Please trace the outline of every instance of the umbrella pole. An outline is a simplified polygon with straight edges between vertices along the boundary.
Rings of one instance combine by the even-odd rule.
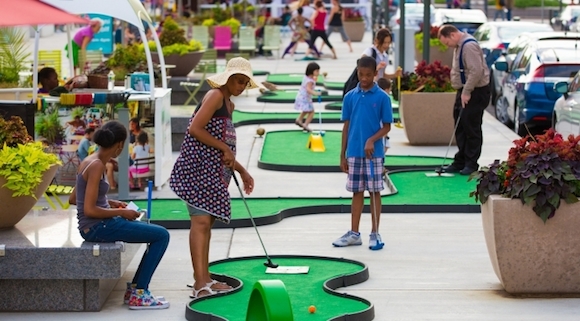
[[[73,78],[75,76],[75,72],[74,61],[72,51],[71,29],[71,24],[67,24],[67,44],[68,44],[67,48],[69,60],[69,78]]]
[[[36,103],[37,99],[38,85],[38,55],[39,45],[40,31],[38,26],[34,26],[35,32],[35,40],[34,44],[33,63],[33,69],[32,67],[33,72],[32,77],[33,75],[33,81],[32,104]]]

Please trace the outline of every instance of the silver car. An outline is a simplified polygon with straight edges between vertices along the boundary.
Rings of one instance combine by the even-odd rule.
[[[555,102],[554,107],[552,121],[553,127],[556,131],[566,137],[571,134],[576,135],[580,135],[580,72],[578,72],[570,82],[559,82],[554,85],[554,90],[559,93],[564,94]]]
[[[425,4],[421,3],[405,3],[405,27],[410,28],[416,31],[419,31],[423,22]],[[394,15],[390,18],[389,23],[389,27],[392,29],[400,24],[400,6]],[[430,6],[431,20],[431,25],[434,21],[434,17],[436,9],[433,5]]]

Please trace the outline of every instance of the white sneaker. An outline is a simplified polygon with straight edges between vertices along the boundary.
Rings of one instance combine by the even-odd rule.
[[[354,245],[362,245],[362,240],[360,236],[360,233],[356,233],[352,231],[349,230],[349,231],[332,243],[335,247],[344,247]]]
[[[369,245],[369,249],[374,250],[379,250],[383,248],[384,246],[384,244],[381,237],[379,233],[372,233],[370,234]]]

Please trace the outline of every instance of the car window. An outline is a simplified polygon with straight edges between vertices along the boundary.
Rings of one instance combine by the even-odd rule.
[[[518,64],[514,64],[514,70],[527,70],[528,68],[528,64],[529,64],[533,49],[529,47],[524,50],[523,51],[521,58]]]
[[[481,41],[489,41],[490,39],[491,27],[490,29],[489,27],[484,29],[481,35]]]
[[[552,31],[552,29],[549,25],[535,24],[515,24],[508,27],[502,27],[498,28],[498,34],[500,39],[504,42],[509,42],[514,39],[523,32],[533,32],[548,31]]]
[[[571,82],[569,88],[568,92],[576,92],[580,91],[580,73],[577,73],[576,75]]]

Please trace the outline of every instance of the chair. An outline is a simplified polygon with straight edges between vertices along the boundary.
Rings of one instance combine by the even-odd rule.
[[[226,64],[231,59],[237,57],[241,57],[248,60],[250,59],[250,54],[246,53],[227,53],[225,54]]]
[[[280,26],[274,25],[266,25],[264,28],[264,35],[263,50],[277,51],[280,56],[281,35]]]
[[[185,31],[185,35],[186,39],[191,39],[192,37],[192,32],[191,25],[189,24],[184,24],[180,23],[179,26],[181,28]]]
[[[62,74],[62,54],[61,50],[38,50],[38,65],[40,66],[44,65],[44,67],[50,67],[54,68],[60,77]]]
[[[193,100],[196,106],[199,102],[195,97],[203,85],[205,81],[206,77],[206,72],[207,68],[203,62],[199,62],[198,66],[203,72],[201,77],[198,83],[187,81],[180,82],[180,86],[184,87],[185,91],[189,94],[189,96],[185,102],[184,105],[189,105],[189,103]],[[214,67],[215,69],[215,64]]]
[[[208,26],[195,25],[191,27],[192,33],[192,38],[200,42],[206,51],[209,47],[209,35]]]
[[[199,64],[195,67],[195,72],[200,73],[200,72],[205,73],[216,73],[217,71],[217,50],[215,49],[206,49],[201,59]]]
[[[91,70],[96,68],[98,65],[102,63],[104,59],[103,54],[101,50],[86,50],[84,56],[81,51],[80,53],[79,51],[79,67],[80,65],[83,69],[87,61],[90,64]]]
[[[239,46],[238,48],[240,52],[245,51],[249,51],[252,55],[254,54],[256,49],[255,28],[251,27],[245,27],[240,29],[239,34]],[[228,60],[227,57],[226,60]]]
[[[214,33],[214,40],[213,42],[215,51],[216,50],[220,50],[227,51],[231,50],[232,46],[232,39],[231,28],[228,26],[215,26]]]
[[[132,174],[133,178],[139,178],[154,177],[155,175],[155,156],[145,158],[135,159],[134,162],[133,166],[135,166],[135,168],[142,168],[148,166],[150,170],[144,173],[136,173]]]

